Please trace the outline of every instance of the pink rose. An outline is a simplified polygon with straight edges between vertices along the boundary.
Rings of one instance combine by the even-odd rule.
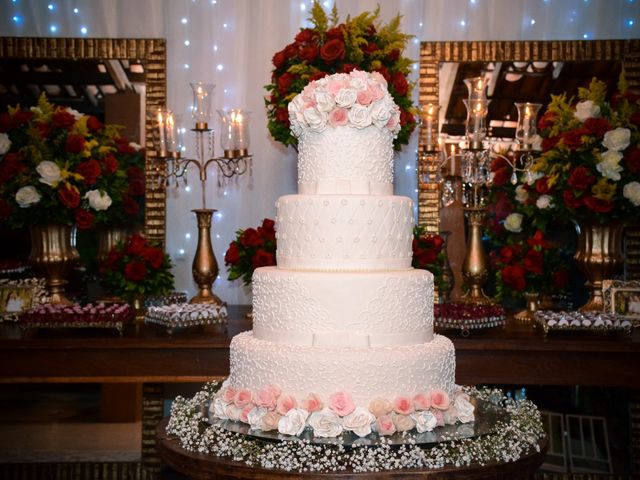
[[[346,109],[342,108],[336,108],[331,111],[329,118],[329,123],[334,127],[346,125],[348,122],[348,113]]]
[[[443,412],[440,410],[432,410],[432,412],[434,415],[437,421],[436,427],[437,426],[443,426],[445,425],[445,421]]]
[[[239,420],[244,423],[249,423],[248,419],[248,415],[251,410],[255,408],[256,407],[252,404],[247,404],[249,405],[244,406],[241,411],[239,416]]]
[[[378,86],[375,86],[369,85],[367,89],[370,93],[372,97],[372,101],[376,101],[382,99],[384,96],[384,90]],[[376,73],[378,72],[374,72],[372,73]]]
[[[386,125],[386,127],[390,130],[394,130],[396,127],[398,122],[398,118],[394,115],[392,115],[389,119]]]
[[[276,408],[276,412],[284,416],[288,411],[297,407],[297,403],[296,399],[292,395],[286,394],[282,394],[277,398]]]
[[[332,94],[335,97],[342,88],[346,88],[348,85],[345,81],[337,79],[333,78],[335,79],[330,80],[327,85],[326,87],[328,92]]]
[[[431,406],[431,400],[430,396],[424,393],[419,393],[413,397],[413,402],[415,410],[428,410]]]
[[[268,409],[269,410],[274,410],[276,406],[276,402],[278,396],[273,393],[275,392],[267,387],[267,388],[260,390],[254,395],[253,402],[256,406]]]
[[[394,399],[393,404],[394,411],[399,414],[407,415],[413,412],[414,408],[412,400],[406,396],[399,396]]]
[[[368,90],[359,90],[357,94],[357,103],[358,103],[362,105],[369,105],[373,100],[373,94],[371,90],[367,89]]]
[[[282,392],[281,391],[280,387],[279,387],[276,385],[269,385],[265,388],[268,390],[276,397],[280,396]]]
[[[377,432],[381,435],[385,436],[387,435],[391,435],[396,432],[396,428],[391,417],[388,415],[384,415],[377,418],[376,422],[376,426]]]
[[[268,411],[262,418],[260,429],[263,431],[268,431],[277,429],[281,416],[277,413],[273,411]]]
[[[445,410],[449,407],[450,402],[449,397],[447,393],[440,389],[437,389],[431,392],[431,404],[434,409]]]
[[[238,390],[233,400],[234,404],[239,407],[243,407],[251,403],[252,399],[252,395],[250,391],[246,389]]]
[[[324,406],[323,403],[315,393],[311,393],[302,401],[301,406],[304,410],[312,413],[313,412],[322,410]]]
[[[228,404],[233,402],[237,393],[236,389],[232,387],[227,387],[227,388],[223,390],[221,394],[222,396],[223,401]]]
[[[345,416],[351,413],[355,408],[355,406],[351,397],[349,394],[343,391],[340,391],[335,393],[330,396],[330,408],[340,416]]]

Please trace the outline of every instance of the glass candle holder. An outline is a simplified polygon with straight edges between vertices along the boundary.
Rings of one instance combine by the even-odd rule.
[[[173,114],[172,112],[168,112],[166,120],[166,125],[165,129],[166,133],[166,144],[168,155],[174,158],[180,158],[184,143],[184,129],[182,126],[182,115]]]
[[[157,139],[158,151],[158,155],[161,157],[167,157],[167,149],[166,126],[167,118],[170,112],[161,106],[153,111],[153,120],[155,127],[154,131],[154,135]]]
[[[195,123],[195,130],[208,130],[208,123],[211,118],[211,98],[213,95],[215,85],[210,83],[196,82],[190,84],[193,90],[192,116]]]
[[[483,76],[468,78],[464,80],[464,82],[468,89],[468,100],[471,101],[482,100],[486,100],[487,98],[486,92],[488,84],[487,78]]]
[[[224,157],[229,158],[234,158],[248,156],[250,139],[249,138],[249,126],[250,112],[239,109],[227,109],[223,110],[218,110],[221,124],[221,146],[224,152]]]
[[[463,101],[467,109],[466,130],[466,134],[470,149],[481,149],[483,140],[484,140],[487,134],[487,117],[490,100],[465,100]]]
[[[434,134],[434,127],[437,123],[437,118],[439,107],[440,106],[429,103],[421,111],[421,119],[422,127],[424,130],[426,138],[425,149],[429,151],[435,150],[438,145],[433,140],[437,138]]]
[[[532,145],[537,135],[537,115],[542,105],[538,103],[527,103],[514,103],[518,113],[518,122],[516,128],[515,137],[520,149],[527,150],[532,148]]]

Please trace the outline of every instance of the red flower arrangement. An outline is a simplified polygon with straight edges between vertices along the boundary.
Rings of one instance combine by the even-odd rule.
[[[412,250],[413,254],[412,261],[412,266],[417,269],[424,269],[430,271],[434,276],[434,283],[438,289],[438,291],[442,291],[443,286],[443,263],[446,259],[445,254],[443,250],[445,242],[444,238],[437,234],[427,232],[425,227],[416,225],[413,232]]]
[[[77,225],[80,229],[88,229],[100,223],[140,223],[140,207],[144,192],[144,151],[133,147],[118,133],[120,128],[114,125],[103,125],[96,117],[84,115],[65,107],[51,105],[44,94],[39,99],[38,106],[30,109],[12,108],[0,115],[0,219],[15,227],[37,225],[54,222]],[[135,167],[140,171],[140,175],[130,175],[128,170]],[[135,182],[142,183],[143,188],[131,188]]]
[[[247,286],[251,284],[252,276],[255,269],[263,267],[276,265],[276,245],[275,224],[273,220],[265,218],[260,227],[243,229],[237,231],[235,240],[231,242],[224,258],[225,264],[228,268],[228,280],[232,281],[242,277],[243,283]]]
[[[173,287],[174,283],[169,256],[160,248],[151,244],[141,235],[135,234],[128,237],[124,242],[117,245],[110,251],[106,259],[100,267],[100,274],[101,280],[111,293],[124,299],[130,301],[139,296],[160,295],[166,295]]]
[[[316,0],[311,11],[310,21],[314,27],[302,29],[296,36],[293,42],[273,56],[272,82],[265,87],[270,94],[265,100],[268,119],[268,128],[273,138],[287,146],[297,144],[297,138],[290,133],[288,103],[310,82],[334,73],[348,73],[355,69],[371,72],[378,71],[388,83],[390,92],[395,102],[400,108],[400,121],[401,129],[394,143],[396,150],[408,143],[410,135],[416,127],[415,110],[411,99],[412,85],[407,79],[413,61],[401,55],[410,36],[399,32],[400,16],[396,16],[389,24],[383,26],[378,22],[379,6],[373,13],[365,12],[354,18],[348,17],[345,22],[340,23],[335,5],[330,19]]]

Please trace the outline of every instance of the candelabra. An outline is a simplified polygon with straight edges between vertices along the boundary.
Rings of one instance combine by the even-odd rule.
[[[463,101],[467,109],[467,116],[465,126],[465,138],[462,149],[457,151],[455,144],[449,144],[449,153],[442,137],[433,134],[434,116],[438,108],[429,104],[424,111],[423,120],[426,130],[426,141],[424,149],[420,152],[422,162],[426,165],[426,182],[435,182],[441,185],[441,201],[444,206],[450,205],[457,199],[461,200],[468,227],[465,254],[462,266],[462,273],[467,290],[463,297],[463,301],[480,304],[492,303],[483,290],[488,274],[488,259],[482,241],[482,228],[486,219],[487,201],[492,180],[491,163],[494,158],[500,158],[512,168],[511,182],[516,185],[518,179],[517,172],[524,172],[529,181],[532,177],[531,169],[534,159],[535,149],[534,145],[538,138],[536,130],[536,117],[541,104],[525,103],[516,103],[518,118],[515,137],[517,147],[512,158],[495,152],[488,136],[487,115],[490,101],[486,96],[487,81],[485,77],[477,77],[464,80],[469,92],[468,98]],[[437,146],[432,140],[437,136]],[[459,162],[459,175],[457,168]]]
[[[154,171],[157,179],[170,186],[172,182],[176,185],[181,177],[187,183],[186,173],[191,165],[197,168],[201,185],[201,208],[191,210],[196,214],[198,229],[198,238],[195,256],[192,265],[192,275],[199,289],[197,293],[189,302],[193,303],[209,303],[219,305],[223,304],[219,297],[213,293],[212,286],[219,273],[219,268],[213,250],[211,239],[212,216],[218,210],[207,208],[206,200],[206,189],[207,171],[210,165],[215,164],[218,170],[218,186],[222,185],[222,180],[242,175],[252,170],[252,157],[249,153],[249,112],[238,109],[217,110],[220,117],[222,156],[214,156],[214,131],[209,126],[211,115],[210,100],[213,95],[214,85],[199,82],[190,84],[193,90],[192,116],[195,124],[191,131],[195,132],[195,158],[183,158],[185,129],[180,126],[179,117],[166,109],[158,109],[154,116],[157,122],[158,157],[159,163]]]

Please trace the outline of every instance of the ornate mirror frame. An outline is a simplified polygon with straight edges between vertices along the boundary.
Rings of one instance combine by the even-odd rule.
[[[153,129],[152,118],[146,113],[166,104],[166,41],[162,39],[120,39],[98,38],[54,38],[32,37],[0,37],[0,58],[26,58],[77,59],[136,59],[144,62],[146,71],[145,82],[146,86],[145,103],[145,141],[147,170],[149,170],[150,159],[154,157]],[[165,188],[154,183],[147,176],[145,198],[145,216],[144,227],[146,236],[150,239],[165,244],[165,209],[166,205]]]
[[[444,62],[539,61],[588,61],[621,60],[629,83],[632,87],[640,85],[640,39],[623,40],[548,41],[497,41],[421,42],[420,56],[419,105],[425,105],[429,103],[439,104],[439,63]],[[420,180],[428,166],[418,162],[418,223],[433,231],[439,230],[440,219],[439,198],[439,185],[431,183],[424,183]],[[425,142],[424,132],[420,133],[419,146],[420,150]]]

